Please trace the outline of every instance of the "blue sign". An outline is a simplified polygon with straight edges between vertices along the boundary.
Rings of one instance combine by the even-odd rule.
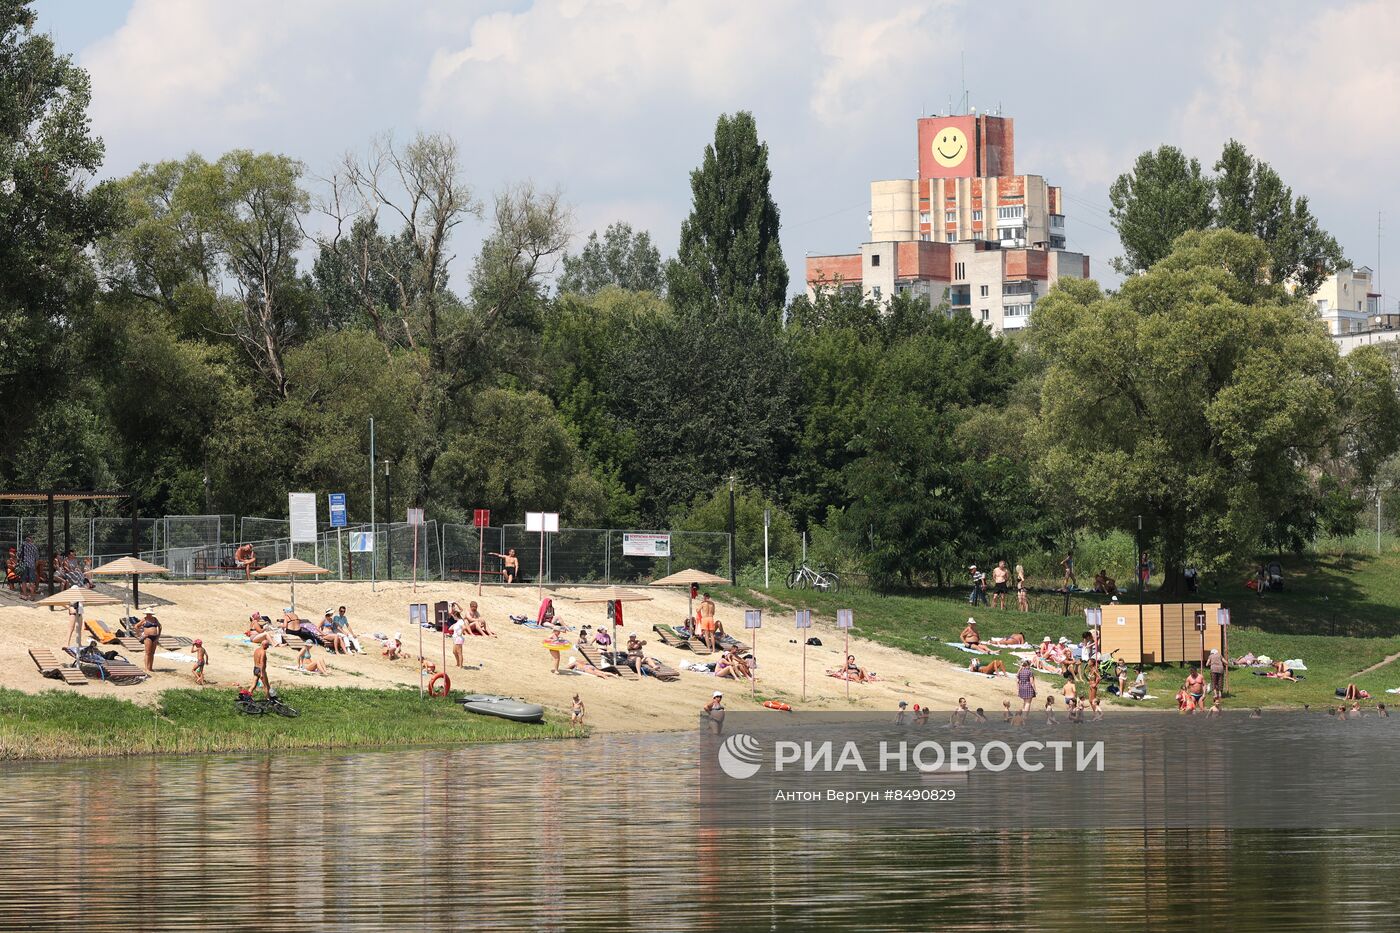
[[[342,493],[331,493],[329,497],[329,507],[330,523],[332,527],[344,527],[348,525],[347,516],[346,495]]]

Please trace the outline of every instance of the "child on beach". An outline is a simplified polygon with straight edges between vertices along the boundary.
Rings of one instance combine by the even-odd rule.
[[[195,639],[192,644],[192,651],[195,657],[195,661],[193,669],[193,673],[196,684],[201,685],[205,685],[204,671],[208,660],[208,656],[201,639]]]
[[[1046,698],[1045,709],[1046,725],[1054,725],[1057,721],[1054,716],[1054,710],[1055,698],[1053,693],[1049,693]]]
[[[577,693],[573,695],[571,711],[571,725],[583,725],[585,714],[585,705]]]

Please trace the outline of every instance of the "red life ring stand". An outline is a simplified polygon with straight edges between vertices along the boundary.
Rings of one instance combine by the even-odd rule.
[[[436,698],[446,698],[450,691],[451,686],[449,676],[445,673],[437,673],[431,677],[428,683],[427,688],[428,696]],[[438,689],[439,685],[441,688],[440,693]]]

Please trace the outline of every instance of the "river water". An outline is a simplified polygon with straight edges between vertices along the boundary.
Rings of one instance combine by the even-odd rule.
[[[938,930],[1041,929],[1166,930],[1171,929],[1394,930],[1400,910],[1400,834],[1395,831],[1134,830],[1016,831],[709,828],[698,812],[698,735],[677,734],[445,749],[195,757],[4,765],[0,826],[0,924],[4,929],[171,930],[494,930]]]

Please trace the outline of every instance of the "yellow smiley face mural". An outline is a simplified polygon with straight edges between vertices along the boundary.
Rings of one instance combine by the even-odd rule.
[[[963,131],[955,127],[947,126],[937,131],[932,142],[932,154],[936,162],[944,168],[955,168],[965,160],[969,149],[967,138]]]

